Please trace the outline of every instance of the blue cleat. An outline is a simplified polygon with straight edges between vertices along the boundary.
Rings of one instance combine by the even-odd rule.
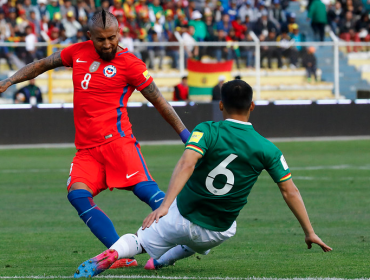
[[[109,268],[118,258],[118,252],[112,249],[109,249],[93,258],[90,259],[84,262],[79,266],[74,275],[74,278],[88,278],[93,277],[103,272]]]

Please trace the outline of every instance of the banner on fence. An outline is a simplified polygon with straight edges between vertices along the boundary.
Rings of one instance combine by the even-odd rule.
[[[218,82],[219,76],[225,76],[225,82],[232,79],[231,74],[233,64],[232,60],[224,62],[212,63],[203,63],[199,61],[188,59],[188,75],[189,95],[212,95],[212,89]]]

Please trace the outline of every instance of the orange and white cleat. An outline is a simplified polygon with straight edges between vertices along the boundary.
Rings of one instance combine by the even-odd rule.
[[[134,267],[138,266],[137,260],[135,259],[120,259],[116,261],[115,261],[111,267],[108,269],[113,269],[129,267]]]

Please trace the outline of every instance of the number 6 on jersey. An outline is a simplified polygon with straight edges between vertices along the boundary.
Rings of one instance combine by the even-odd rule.
[[[84,80],[82,80],[81,85],[81,86],[84,90],[88,89],[89,82],[91,78],[91,74],[90,73],[86,73],[84,77]]]
[[[231,154],[224,160],[208,174],[206,181],[206,187],[212,194],[219,195],[223,195],[229,192],[232,188],[234,184],[234,175],[231,170],[227,169],[226,167],[234,160],[238,157],[238,156],[234,154]],[[227,177],[227,181],[224,187],[220,189],[218,189],[213,186],[213,182],[215,178],[218,175],[224,175]]]

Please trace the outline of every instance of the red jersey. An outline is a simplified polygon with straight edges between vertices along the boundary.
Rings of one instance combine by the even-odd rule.
[[[74,101],[75,144],[77,149],[84,149],[98,146],[132,133],[131,126],[126,109],[128,100],[135,88],[140,91],[149,85],[154,80],[149,74],[144,63],[139,59],[125,49],[117,53],[114,59],[108,62],[101,59],[95,50],[93,43],[90,39],[90,41],[74,44],[62,50],[61,55],[63,64],[68,67],[73,67]]]

